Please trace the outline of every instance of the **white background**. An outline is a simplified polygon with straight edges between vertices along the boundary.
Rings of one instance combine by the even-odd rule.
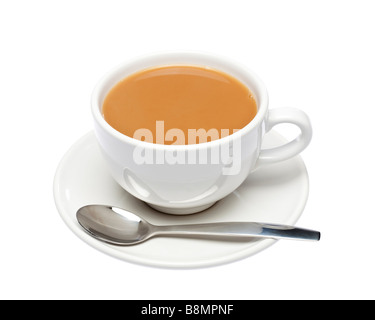
[[[372,1],[217,1],[204,0],[174,1],[18,1],[0,0],[0,101],[2,113],[0,120],[1,153],[0,178],[1,197],[0,226],[0,298],[5,299],[346,299],[375,298],[375,237],[374,183],[375,51],[375,8]],[[92,89],[103,74],[116,65],[141,54],[170,49],[175,50],[198,50],[221,54],[245,64],[259,74],[266,84],[270,94],[270,107],[291,106],[300,108],[310,115],[314,130],[313,142],[302,154],[310,176],[310,196],[299,226],[318,229],[322,232],[322,240],[318,243],[283,241],[248,259],[218,267],[194,270],[167,270],[140,266],[118,260],[101,253],[80,240],[65,226],[55,207],[52,189],[54,174],[59,161],[70,146],[92,128],[89,104]]]

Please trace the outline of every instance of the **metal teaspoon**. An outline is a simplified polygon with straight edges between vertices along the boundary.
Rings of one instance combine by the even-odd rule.
[[[228,239],[265,238],[278,239],[301,240],[320,241],[320,232],[291,226],[253,222],[226,222],[198,224],[158,226],[149,223],[145,220],[135,214],[120,208],[102,205],[89,205],[81,208],[77,211],[77,219],[81,226],[91,235],[97,239],[111,244],[124,246],[137,244],[156,236],[195,237],[203,238]]]

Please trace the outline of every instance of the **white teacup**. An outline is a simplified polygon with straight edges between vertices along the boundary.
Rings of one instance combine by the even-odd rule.
[[[160,211],[172,214],[189,214],[199,212],[206,209],[235,190],[248,176],[256,168],[262,165],[286,160],[300,153],[310,142],[312,135],[311,124],[306,114],[298,109],[290,108],[281,108],[268,110],[268,95],[264,84],[254,73],[243,66],[226,59],[207,54],[179,52],[149,55],[126,63],[109,72],[97,85],[92,96],[92,110],[97,138],[113,177],[126,191]],[[258,111],[255,117],[248,125],[231,135],[214,141],[192,145],[171,145],[155,144],[134,139],[115,130],[104,119],[102,113],[102,105],[107,94],[114,85],[127,76],[143,69],[165,65],[192,65],[209,67],[226,73],[235,77],[248,87],[253,94],[257,104]],[[292,141],[274,149],[261,150],[261,146],[263,135],[274,126],[281,123],[290,123],[298,126],[302,132]]]

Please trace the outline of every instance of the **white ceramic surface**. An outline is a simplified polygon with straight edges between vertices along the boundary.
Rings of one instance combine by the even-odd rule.
[[[207,208],[233,191],[247,178],[249,174],[256,166],[278,162],[292,157],[300,153],[309,143],[311,139],[312,131],[309,120],[305,113],[297,109],[291,108],[268,109],[268,95],[264,84],[254,73],[243,66],[226,59],[206,54],[181,52],[150,55],[126,63],[114,69],[105,76],[96,87],[92,96],[92,111],[96,135],[112,175],[117,182],[126,190],[133,195],[161,211],[176,214],[185,214],[198,212]],[[110,89],[126,76],[143,69],[163,65],[198,65],[223,71],[235,77],[244,83],[252,92],[257,103],[258,109],[257,115],[246,127],[227,137],[210,142],[193,145],[172,145],[154,144],[141,141],[125,136],[114,129],[104,120],[101,110],[104,99]],[[165,160],[163,165],[157,163],[157,154],[161,154],[164,160],[167,156],[163,156],[164,152],[168,153],[171,157],[181,151],[183,159],[187,159],[189,151],[196,154],[206,148],[208,155],[214,154],[214,149],[221,150],[225,149],[228,142],[231,147],[232,163],[223,161],[215,163],[209,160],[207,164],[170,164]],[[272,150],[261,150],[262,139],[266,132],[279,123],[290,123],[296,125],[301,129],[301,133],[293,141]],[[143,148],[143,153],[153,155],[154,163],[142,164],[135,163],[134,155],[137,148]]]
[[[144,265],[168,268],[193,268],[213,266],[231,262],[248,257],[272,245],[276,240],[230,241],[224,241],[197,239],[169,238],[155,238],[136,246],[124,247],[115,246],[98,241],[87,234],[76,221],[76,211],[82,206],[89,204],[106,204],[125,208],[142,216],[152,223],[157,224],[199,223],[229,221],[254,221],[294,225],[302,213],[308,197],[308,175],[304,164],[300,156],[295,157],[286,161],[260,168],[236,190],[207,210],[197,214],[180,216],[161,213],[154,210],[144,203],[123,190],[112,178],[105,163],[93,132],[90,132],[75,143],[62,159],[57,169],[54,182],[54,195],[57,208],[62,218],[69,228],[80,238],[93,247],[109,255],[126,261]],[[263,147],[273,147],[285,143],[285,139],[271,130],[264,138]]]

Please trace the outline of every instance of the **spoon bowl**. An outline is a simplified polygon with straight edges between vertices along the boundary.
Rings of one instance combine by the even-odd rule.
[[[138,216],[128,211],[119,208],[101,205],[89,205],[79,209],[77,212],[77,219],[82,227],[94,237],[105,242],[118,245],[127,245],[139,243],[149,238],[152,233],[153,226]]]

